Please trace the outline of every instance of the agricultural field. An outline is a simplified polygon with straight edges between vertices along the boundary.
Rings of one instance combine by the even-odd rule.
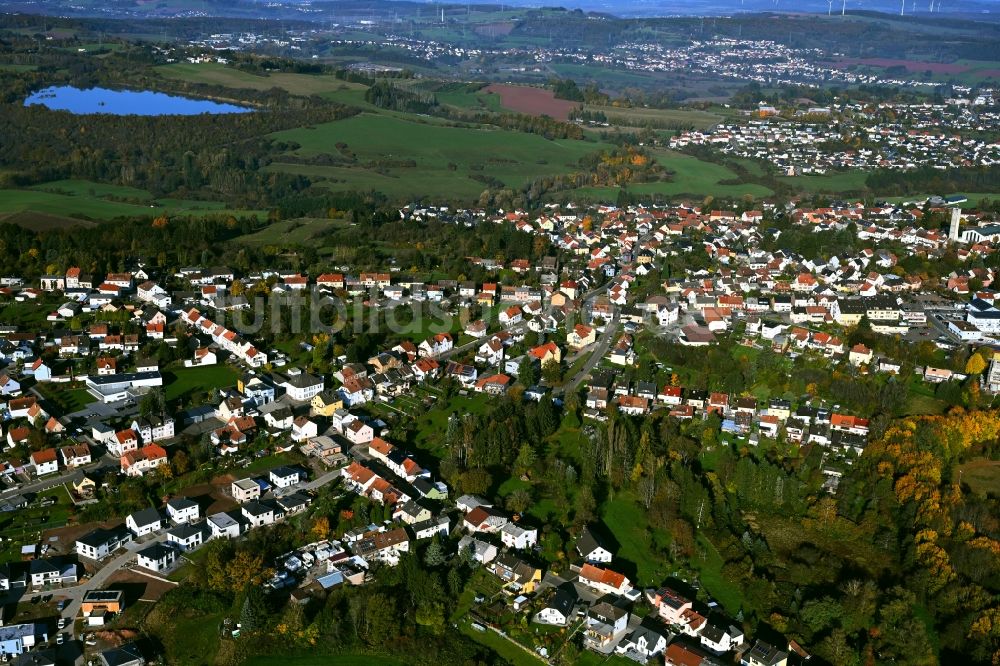
[[[332,157],[342,159],[342,151],[353,153],[355,161],[341,166],[281,163],[279,158],[268,169],[328,179],[326,185],[332,189],[376,189],[390,196],[409,197],[469,198],[478,196],[488,185],[473,176],[492,177],[511,187],[519,187],[533,178],[574,171],[580,157],[609,146],[595,142],[568,140],[549,141],[537,135],[487,128],[451,127],[385,115],[364,113],[354,117],[309,128],[299,128],[273,134],[278,140],[298,143],[301,147],[291,155],[300,158]],[[337,143],[346,144],[346,151],[337,148]]]
[[[237,89],[248,89],[264,91],[274,88],[284,89],[291,94],[307,96],[317,94],[331,93],[336,91],[365,90],[365,85],[344,81],[330,75],[314,75],[279,72],[261,75],[244,71],[216,63],[176,63],[157,67],[156,71],[164,77],[195,83],[217,85]]]
[[[493,84],[484,89],[487,93],[498,96],[502,107],[519,113],[536,116],[545,115],[560,120],[568,120],[570,112],[578,106],[579,102],[557,99],[552,91],[536,87],[500,84]]]

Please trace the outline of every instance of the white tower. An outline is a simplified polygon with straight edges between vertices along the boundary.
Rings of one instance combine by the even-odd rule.
[[[961,216],[961,209],[957,207],[952,208],[949,235],[949,241],[954,242],[959,242],[959,227]]]

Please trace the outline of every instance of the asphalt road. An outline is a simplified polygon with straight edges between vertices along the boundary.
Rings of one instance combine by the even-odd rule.
[[[566,393],[575,391],[584,380],[593,370],[600,361],[608,352],[617,339],[620,322],[620,316],[616,311],[611,321],[607,323],[603,332],[590,353],[590,357],[575,375],[569,379],[560,387],[554,390],[554,395],[562,396]]]

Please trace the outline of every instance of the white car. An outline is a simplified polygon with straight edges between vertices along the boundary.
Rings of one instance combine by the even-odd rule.
[[[65,634],[60,632],[57,636],[57,645],[61,645],[64,643],[65,639]]]

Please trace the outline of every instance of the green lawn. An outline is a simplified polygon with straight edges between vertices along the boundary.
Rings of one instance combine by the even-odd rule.
[[[71,513],[72,502],[65,487],[61,485],[39,493],[34,502],[26,508],[14,512],[0,514],[0,536],[5,540],[0,550],[0,562],[20,561],[20,549],[22,545],[37,544],[41,541],[41,532],[65,526]],[[50,506],[41,506],[41,500],[46,497],[56,497],[57,503]]]
[[[698,555],[692,558],[691,563],[699,572],[699,579],[705,590],[729,612],[735,614],[742,607],[742,596],[738,586],[734,585],[723,578],[721,572],[724,562],[717,550],[708,538],[700,533],[697,537],[697,541],[702,550],[704,558]]]
[[[1000,192],[988,193],[976,193],[964,192],[962,193],[954,193],[954,196],[963,195],[969,200],[961,204],[962,209],[973,209],[979,206],[983,199],[995,200],[1000,199]],[[887,201],[895,203],[923,200],[931,196],[931,194],[919,194],[917,195],[911,195],[903,197],[886,197]]]
[[[622,492],[603,505],[601,513],[604,525],[609,529],[620,547],[615,557],[635,565],[637,577],[632,583],[638,587],[654,586],[660,584],[669,573],[665,558],[654,551],[652,544],[654,533],[650,527],[644,509],[637,503],[632,495]]]
[[[419,417],[416,427],[415,445],[439,458],[443,458],[446,452],[445,443],[445,436],[448,425],[448,417],[452,414],[462,415],[467,413],[480,414],[486,410],[492,399],[484,394],[470,392],[468,396],[455,395],[450,402],[444,405],[439,404]]]
[[[946,402],[930,396],[911,393],[906,406],[906,415],[938,415],[943,414],[948,405]]]
[[[471,628],[471,623],[463,622],[459,625],[462,632],[477,642],[491,649],[515,666],[538,666],[545,663],[541,659],[522,649],[507,639],[490,630],[481,632]]]
[[[569,140],[549,141],[538,135],[488,128],[450,127],[437,122],[418,122],[413,115],[406,118],[384,114],[365,113],[344,120],[272,134],[276,140],[295,142],[301,146],[293,155],[306,158],[325,155],[344,160],[337,144],[344,144],[356,157],[356,162],[336,166],[281,163],[280,158],[269,166],[270,170],[303,174],[327,179],[323,184],[332,189],[375,189],[391,196],[421,196],[451,198],[477,197],[488,185],[473,178],[477,176],[495,178],[512,187],[519,187],[532,178],[575,171],[580,157],[609,146],[593,142]]]
[[[89,394],[87,390],[78,385],[73,385],[49,383],[40,383],[35,388],[47,399],[55,403],[65,413],[71,413],[79,411],[96,400],[93,396]]]
[[[163,378],[165,388],[165,397],[169,402],[198,392],[206,392],[235,385],[238,376],[237,372],[227,365],[219,365],[191,368],[177,367],[165,371]]]

